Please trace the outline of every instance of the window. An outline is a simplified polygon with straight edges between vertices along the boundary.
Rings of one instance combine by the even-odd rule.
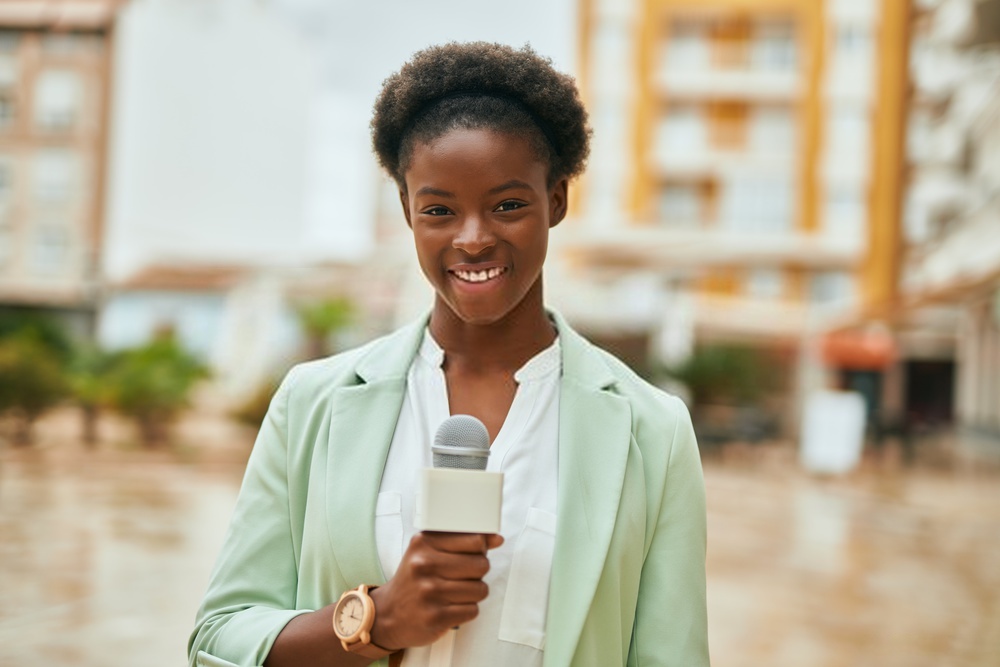
[[[790,231],[792,226],[793,200],[794,194],[789,177],[764,174],[745,173],[731,177],[724,185],[721,203],[721,218],[725,229],[732,232],[750,234],[781,234]]]
[[[811,301],[820,304],[830,304],[834,303],[847,304],[856,299],[856,283],[854,278],[850,273],[841,271],[829,271],[814,274],[809,281],[809,292]]]
[[[872,42],[870,30],[866,25],[845,24],[836,26],[833,39],[834,43],[834,58],[857,61],[868,62],[872,59]]]
[[[0,155],[0,210],[10,197],[12,187],[12,168],[9,162]]]
[[[80,113],[82,98],[82,83],[77,73],[69,70],[48,70],[41,73],[36,81],[35,96],[35,120],[39,127],[52,130],[69,129],[77,122]]]
[[[20,32],[15,30],[0,30],[0,53],[12,53],[17,50],[21,36]]]
[[[0,270],[3,270],[11,261],[13,257],[13,249],[14,239],[13,230],[8,220],[4,217],[0,217]]]
[[[677,154],[690,154],[704,151],[707,145],[707,125],[705,115],[700,108],[691,106],[674,107],[661,119],[657,140],[657,154],[662,157]]]
[[[660,196],[659,217],[666,227],[698,227],[703,217],[702,204],[699,189],[693,185],[670,185],[663,188]]]
[[[784,293],[784,277],[781,271],[776,269],[754,269],[747,272],[743,287],[745,295],[760,299],[776,299],[782,297]]]
[[[100,53],[103,47],[103,38],[98,34],[47,33],[42,35],[41,42],[42,50],[46,53],[65,55],[73,55],[91,53]]]
[[[75,195],[78,184],[78,165],[76,157],[71,151],[63,149],[46,149],[38,152],[35,157],[34,164],[34,192],[36,199],[42,202],[59,203],[68,201]]]
[[[773,106],[765,106],[752,109],[750,120],[750,144],[755,152],[765,154],[793,155],[795,151],[795,121],[790,109]]]
[[[870,120],[868,112],[864,106],[844,104],[836,104],[830,110],[829,117],[827,123],[827,148],[832,152],[840,154],[858,154],[867,155],[870,148]]]
[[[756,68],[762,69],[787,71],[796,68],[797,58],[794,27],[790,21],[768,21],[757,24],[751,47],[751,64]]]
[[[0,92],[0,128],[6,127],[13,123],[15,118],[15,109],[13,97],[9,92]]]
[[[40,226],[36,231],[33,251],[32,264],[36,272],[40,274],[53,274],[62,272],[69,258],[70,242],[70,237],[68,229],[64,225],[52,224]]]
[[[18,65],[16,57],[12,54],[0,51],[0,88],[5,90],[13,88],[17,84],[18,76]]]
[[[676,21],[672,25],[664,53],[664,69],[675,71],[679,70],[704,69],[709,67],[710,59],[710,46],[707,27],[704,23],[695,21]]]
[[[824,201],[824,213],[823,217],[825,234],[829,237],[861,242],[867,226],[867,214],[864,190],[856,185],[831,184],[827,186]]]

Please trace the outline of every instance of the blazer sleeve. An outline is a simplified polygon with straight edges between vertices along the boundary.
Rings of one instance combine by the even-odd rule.
[[[295,371],[284,380],[273,398],[254,445],[228,531],[188,644],[189,664],[193,667],[261,666],[276,637],[291,619],[310,610],[295,609],[297,582],[297,560],[292,532],[289,506],[287,417],[289,396]]]
[[[706,667],[710,664],[708,651],[705,565],[706,557],[706,509],[704,483],[697,442],[686,406],[677,398],[671,397],[675,422],[656,528],[643,564],[632,640],[627,664],[636,667]]]

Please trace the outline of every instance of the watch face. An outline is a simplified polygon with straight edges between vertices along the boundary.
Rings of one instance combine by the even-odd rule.
[[[362,625],[364,608],[361,599],[357,596],[349,596],[342,600],[335,610],[335,621],[339,635],[344,638],[350,637],[359,631]]]

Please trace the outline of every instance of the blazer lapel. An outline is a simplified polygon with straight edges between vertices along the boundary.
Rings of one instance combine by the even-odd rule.
[[[405,392],[407,371],[421,339],[426,321],[422,320],[372,345],[357,365],[358,384],[337,388],[331,400],[331,408],[327,468],[327,512],[333,552],[348,587],[363,583],[378,585],[385,582],[378,557],[374,531],[375,507],[381,478]]]
[[[546,628],[545,665],[565,665],[570,663],[594,598],[609,547],[618,511],[631,437],[631,411],[628,402],[606,389],[616,381],[606,363],[591,346],[557,317],[563,350],[563,377],[560,400],[558,517]]]

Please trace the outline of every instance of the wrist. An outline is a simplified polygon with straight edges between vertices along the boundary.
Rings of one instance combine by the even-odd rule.
[[[370,632],[371,636],[371,643],[384,649],[394,652],[404,648],[396,644],[393,637],[393,625],[389,608],[384,598],[386,592],[384,586],[380,586],[369,591],[369,595],[375,607],[375,616],[373,625]]]

